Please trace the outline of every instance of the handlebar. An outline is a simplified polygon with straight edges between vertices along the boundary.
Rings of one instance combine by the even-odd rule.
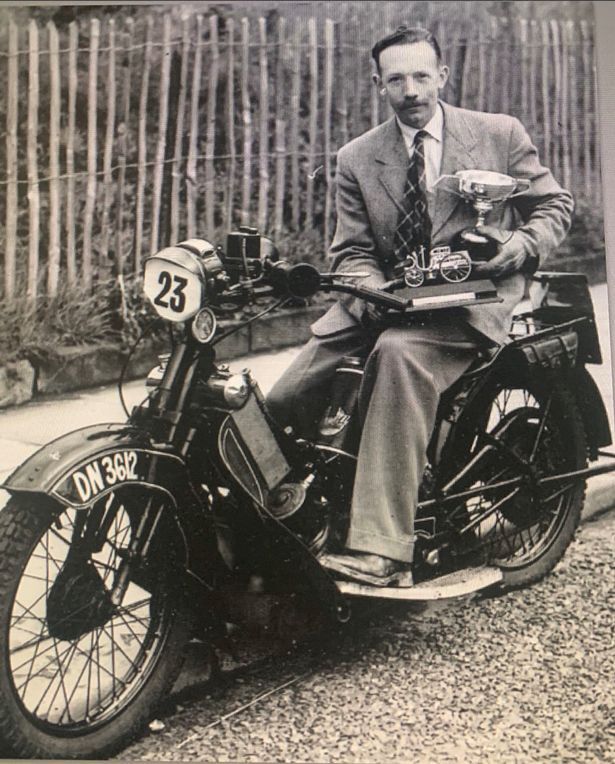
[[[337,280],[352,277],[364,277],[368,274],[351,274],[321,273],[313,265],[306,263],[291,264],[286,262],[272,263],[268,270],[266,279],[276,288],[285,291],[292,297],[303,298],[312,296],[319,291],[329,292],[335,291],[352,295],[365,300],[379,307],[403,311],[407,305],[407,300],[395,296],[387,292],[358,284],[352,284]]]

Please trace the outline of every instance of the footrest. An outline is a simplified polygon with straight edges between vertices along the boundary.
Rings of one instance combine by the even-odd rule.
[[[429,601],[460,597],[476,592],[500,582],[503,578],[501,570],[493,567],[480,567],[463,569],[431,580],[420,583],[412,587],[382,587],[338,580],[336,584],[341,592],[346,595],[412,601]]]

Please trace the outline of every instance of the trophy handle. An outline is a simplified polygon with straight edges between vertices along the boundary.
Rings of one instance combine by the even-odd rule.
[[[512,198],[521,194],[530,189],[531,183],[528,179],[515,179],[517,187],[513,193],[509,198]]]
[[[459,189],[459,177],[456,175],[445,174],[439,176],[433,185],[433,188],[440,186],[447,191],[463,198],[465,198]],[[453,181],[450,183],[447,181]]]

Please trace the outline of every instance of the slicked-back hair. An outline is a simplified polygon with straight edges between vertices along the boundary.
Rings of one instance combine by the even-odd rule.
[[[425,41],[430,45],[436,54],[438,64],[441,64],[441,52],[440,47],[434,35],[427,29],[420,27],[409,27],[402,25],[393,32],[375,43],[372,49],[371,54],[375,62],[378,73],[380,73],[380,55],[383,50],[394,45],[414,43]]]

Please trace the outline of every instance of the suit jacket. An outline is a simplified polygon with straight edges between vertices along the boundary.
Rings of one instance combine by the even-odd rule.
[[[537,257],[539,265],[563,239],[568,231],[573,204],[571,195],[559,186],[548,169],[540,164],[536,150],[521,123],[511,116],[478,112],[457,108],[442,102],[444,121],[441,174],[451,174],[464,169],[490,170],[531,180],[529,191],[495,207],[486,219],[487,224],[520,232],[528,252]],[[398,222],[409,160],[399,127],[394,117],[347,143],[338,151],[336,177],[337,228],[328,254],[334,269],[340,272],[366,272],[370,274],[363,284],[378,287],[392,277],[394,233]],[[469,324],[497,343],[506,341],[514,309],[524,296],[527,276],[516,272],[497,281],[498,292],[504,302],[458,309]],[[466,201],[438,187],[432,209],[432,246],[447,245],[455,234],[476,222],[476,214]],[[315,336],[328,336],[357,325],[366,309],[363,301],[353,299],[338,302],[311,327]]]

